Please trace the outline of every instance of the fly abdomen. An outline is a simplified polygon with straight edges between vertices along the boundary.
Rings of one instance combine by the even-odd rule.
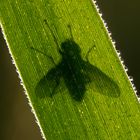
[[[83,98],[84,94],[86,90],[84,81],[83,80],[84,77],[80,74],[75,75],[77,74],[75,73],[71,75],[65,79],[66,86],[67,86],[70,93],[73,98],[77,101],[81,101]]]

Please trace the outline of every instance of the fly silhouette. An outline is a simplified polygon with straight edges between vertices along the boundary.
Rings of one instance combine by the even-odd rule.
[[[69,90],[68,91],[73,99],[77,101],[82,101],[83,99],[88,86],[94,91],[98,92],[105,95],[113,97],[119,97],[120,95],[120,91],[118,85],[110,78],[104,73],[96,67],[91,64],[90,63],[88,58],[90,53],[94,47],[91,47],[88,51],[86,55],[85,60],[82,59],[81,54],[81,50],[79,46],[74,40],[72,33],[71,27],[72,26],[68,25],[69,31],[70,29],[71,38],[66,40],[59,45],[55,36],[46,20],[45,19],[45,23],[48,27],[54,40],[57,47],[58,51],[61,56],[61,61],[57,64],[56,65],[54,59],[50,56],[46,55],[42,52],[34,48],[32,48],[32,49],[41,53],[50,59],[54,66],[53,68],[49,70],[47,74],[38,82],[35,92],[38,97],[43,98],[48,97],[52,98],[57,92],[58,94],[58,87],[59,87],[62,80],[61,80],[62,78],[66,86],[60,89],[63,91],[65,87]]]

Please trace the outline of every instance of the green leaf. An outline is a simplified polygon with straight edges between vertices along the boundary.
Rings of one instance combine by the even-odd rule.
[[[0,18],[1,24],[10,52],[18,70],[34,113],[36,115],[40,128],[45,139],[52,140],[58,139],[63,140],[67,139],[80,140],[111,139],[115,140],[122,139],[140,139],[139,129],[140,131],[140,111],[139,104],[131,83],[123,67],[112,42],[102,21],[95,5],[91,0],[67,0],[62,1],[58,0],[8,0],[0,1]]]

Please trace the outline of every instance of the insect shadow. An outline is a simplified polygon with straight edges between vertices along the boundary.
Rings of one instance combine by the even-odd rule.
[[[49,97],[51,98],[58,92],[57,88],[59,87],[62,80],[61,80],[62,78],[65,84],[65,88],[67,88],[72,98],[77,101],[82,101],[84,97],[84,95],[87,89],[86,89],[88,85],[90,86],[92,90],[111,97],[116,97],[116,98],[120,96],[120,91],[118,86],[115,82],[99,69],[91,64],[90,63],[88,59],[89,55],[92,50],[93,47],[89,49],[86,55],[85,60],[82,59],[81,54],[81,50],[78,44],[74,41],[70,25],[68,25],[71,34],[71,38],[66,40],[59,45],[54,35],[47,22],[45,21],[53,37],[57,47],[58,51],[61,56],[61,59],[59,63],[55,65],[54,59],[50,56],[45,55],[44,53],[40,51],[33,48],[36,51],[43,54],[49,58],[52,62],[54,65],[54,67],[48,71],[48,72],[38,83],[35,90],[36,95],[40,97],[41,98]],[[63,89],[64,88],[60,89],[63,90]]]

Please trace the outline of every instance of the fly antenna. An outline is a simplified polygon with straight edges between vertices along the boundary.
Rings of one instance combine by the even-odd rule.
[[[74,39],[72,34],[72,30],[70,24],[67,25],[70,31],[70,34],[73,41]]]

